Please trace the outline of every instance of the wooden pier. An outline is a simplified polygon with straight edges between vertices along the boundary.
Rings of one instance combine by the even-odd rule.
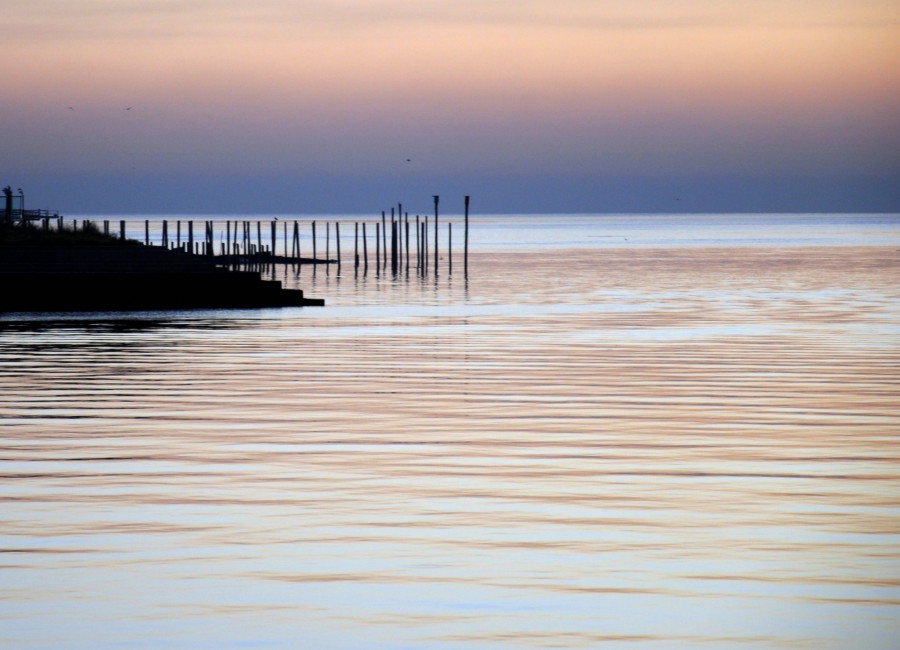
[[[439,269],[445,268],[448,275],[453,273],[453,220],[446,218],[438,222],[439,196],[433,196],[433,219],[427,214],[415,214],[413,223],[401,203],[372,217],[354,220],[351,227],[341,228],[341,220],[293,219],[250,220],[233,218],[206,220],[174,219],[144,220],[142,224],[122,219],[96,221],[65,218],[57,214],[44,213],[30,220],[41,222],[44,230],[93,230],[124,240],[135,240],[147,247],[163,248],[206,259],[217,264],[234,268],[258,268],[273,265],[337,265],[340,269],[346,261],[342,256],[342,250],[348,250],[348,242],[342,239],[341,233],[352,233],[353,256],[349,261],[356,274],[367,274],[370,269],[369,249],[374,235],[374,269],[376,273],[408,274],[412,271],[421,276],[429,274],[438,275]],[[463,270],[468,275],[469,221],[469,196],[464,201],[464,229]],[[441,250],[441,240],[446,242],[446,250]],[[303,250],[311,252],[311,256],[303,256]]]

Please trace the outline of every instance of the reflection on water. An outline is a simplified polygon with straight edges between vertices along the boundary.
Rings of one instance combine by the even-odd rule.
[[[275,276],[327,301],[326,309],[142,314],[44,319],[8,316],[0,325],[0,616],[3,647],[546,648],[890,648],[900,634],[899,411],[900,254],[893,248],[542,250],[473,256],[471,277],[414,278],[279,270]]]

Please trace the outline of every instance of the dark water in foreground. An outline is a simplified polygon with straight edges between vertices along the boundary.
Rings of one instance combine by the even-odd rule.
[[[533,218],[487,224],[468,277],[353,276],[352,270],[277,271],[278,277],[328,301],[326,309],[73,316],[7,316],[0,320],[0,646],[14,648],[894,648],[900,631],[900,224],[894,216],[873,225],[836,217],[812,237],[805,219],[772,226],[750,241],[736,218],[712,220],[717,236],[690,238],[687,218],[663,218],[654,232],[624,223],[611,243],[609,221],[583,219],[552,241],[538,233],[548,225]]]

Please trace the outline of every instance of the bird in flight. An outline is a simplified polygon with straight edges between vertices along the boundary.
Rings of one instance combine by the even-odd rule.
[[[124,108],[125,111],[129,111],[133,108],[129,106],[129,107]]]

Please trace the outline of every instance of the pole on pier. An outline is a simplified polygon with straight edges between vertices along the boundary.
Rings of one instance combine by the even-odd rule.
[[[368,267],[367,241],[366,230],[366,224],[365,221],[362,225],[362,239],[363,243],[364,263],[364,273],[367,273]]]
[[[126,231],[125,220],[120,220],[120,238],[121,240],[125,240],[126,236]]]
[[[262,251],[261,228],[261,222],[257,220],[257,251],[260,252]]]
[[[438,270],[438,257],[439,253],[438,244],[438,234],[439,230],[438,225],[438,210],[439,198],[438,194],[433,196],[434,202],[435,219],[434,226],[434,273],[437,274]]]
[[[168,224],[167,220],[163,220],[162,225],[162,245],[164,248],[168,248]]]
[[[288,256],[288,241],[287,224],[286,220],[283,224],[283,239],[284,257],[287,258]]]
[[[452,275],[452,222],[448,222],[448,273]]]
[[[293,241],[292,252],[294,257],[299,261],[301,255],[300,252],[299,227],[299,225],[297,221],[294,222],[293,237]]]
[[[326,222],[326,262],[330,262],[330,222]],[[325,267],[329,269],[331,267]]]
[[[397,217],[398,221],[397,234],[398,260],[398,267],[402,265],[402,255],[403,243],[402,222],[403,218],[402,203],[398,202],[398,208]]]
[[[177,219],[176,224],[176,244],[179,249],[181,245],[181,221]]]
[[[354,245],[354,270],[358,269],[359,265],[359,252],[358,248],[359,238],[359,221],[355,222]]]
[[[396,222],[392,219],[392,228],[391,249],[391,253],[392,273],[395,274],[397,273],[397,235],[398,235]]]
[[[419,215],[416,215],[416,239],[417,261],[416,266],[418,271],[421,267],[422,254],[421,237],[421,228],[420,219]]]
[[[340,239],[339,222],[335,222],[336,238],[336,247],[337,263],[340,270],[341,262]]]
[[[464,253],[464,273],[467,277],[468,267],[469,232],[469,213],[470,197],[466,194],[464,203],[465,209],[465,214]]]
[[[381,252],[381,242],[380,225],[376,220],[376,270],[380,271],[381,267],[380,250]],[[384,215],[384,213],[381,214]]]
[[[316,221],[312,221],[311,227],[312,235],[312,240],[313,256],[314,260],[317,259],[317,253],[316,230]]]
[[[150,241],[149,236],[149,220],[145,220],[145,245],[149,245]]]
[[[405,223],[405,231],[404,238],[406,250],[406,254],[405,267],[408,274],[409,268],[410,251],[409,248],[409,227],[408,214]]]
[[[274,259],[276,251],[276,222],[272,221],[270,224],[271,228],[271,254]]]

